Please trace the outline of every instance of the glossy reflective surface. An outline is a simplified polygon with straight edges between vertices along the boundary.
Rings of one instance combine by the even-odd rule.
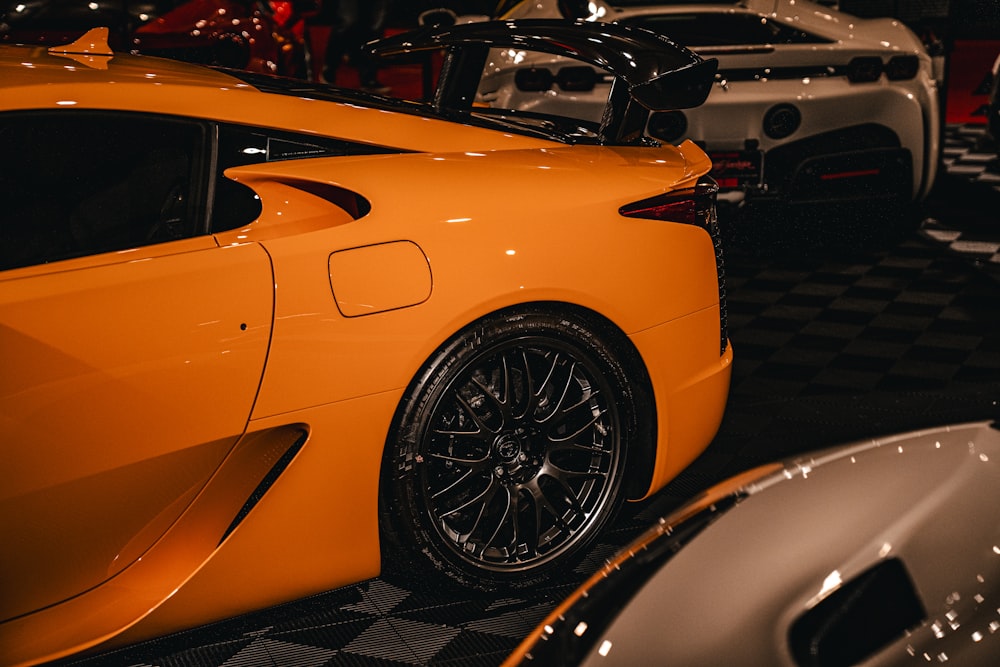
[[[653,661],[667,664],[712,665],[737,651],[751,664],[800,665],[816,659],[822,664],[910,664],[911,659],[988,665],[1000,655],[1000,645],[991,639],[998,621],[989,599],[995,596],[1000,528],[994,503],[1000,470],[1000,429],[986,421],[906,434],[854,444],[789,461],[780,471],[756,470],[715,487],[631,545],[547,620],[507,664],[533,664],[564,643],[563,655],[578,655],[559,664],[611,665]],[[628,599],[619,606],[595,603],[620,589]]]
[[[564,507],[603,518],[603,489],[621,478],[636,497],[661,487],[706,446],[721,421],[733,353],[719,354],[721,319],[718,262],[711,234],[691,224],[619,216],[622,204],[693,185],[709,168],[708,157],[692,143],[677,147],[576,145],[553,132],[513,123],[456,123],[438,109],[357,95],[262,92],[252,83],[263,79],[93,49],[0,46],[0,147],[13,154],[0,180],[8,205],[0,215],[0,321],[0,431],[7,465],[0,495],[0,525],[12,546],[0,558],[3,657],[12,664],[30,664],[163,634],[367,579],[380,572],[379,506],[384,454],[397,408],[416,384],[437,374],[435,351],[490,314],[545,306],[600,320],[642,360],[659,419],[648,422],[641,467],[614,470],[613,421],[580,417],[614,412],[597,369],[567,364],[564,401],[534,366],[531,382],[554,393],[545,400],[563,407],[556,430],[586,433],[594,448],[564,458],[558,434],[538,445],[575,493]],[[520,413],[497,434],[509,437],[528,423]],[[551,514],[533,541],[561,532]],[[552,349],[564,357],[575,349],[572,337]],[[520,197],[496,197],[497,183],[520,192]],[[511,438],[499,438],[495,453],[508,457]],[[504,473],[520,479],[516,451]],[[608,443],[597,443],[602,427],[613,434]],[[439,518],[455,509],[441,500]]]
[[[939,86],[944,84],[940,69],[916,35],[901,22],[888,19],[861,19],[809,0],[749,0],[745,2],[650,3],[639,6],[619,6],[599,0],[587,4],[537,0],[517,3],[503,17],[521,19],[563,16],[574,7],[590,21],[613,21],[653,30],[707,58],[718,58],[718,74],[704,105],[684,111],[680,130],[657,136],[672,143],[687,137],[702,142],[715,157],[746,150],[764,153],[764,165],[757,175],[758,186],[746,192],[747,179],[717,177],[724,189],[733,191],[733,197],[768,205],[798,206],[820,218],[827,205],[864,203],[874,207],[891,194],[896,207],[925,198],[935,182],[941,148]],[[609,90],[603,85],[589,94],[522,94],[517,97],[549,110],[583,107],[578,116],[598,118]],[[802,118],[794,131],[777,134],[766,131],[774,107],[792,104]],[[552,66],[548,57],[505,62],[505,70]],[[856,71],[865,61],[873,66],[864,83]],[[871,134],[874,127],[886,137]]]

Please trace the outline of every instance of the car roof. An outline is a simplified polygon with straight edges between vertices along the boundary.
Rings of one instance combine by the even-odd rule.
[[[283,127],[288,119],[273,116],[286,110],[301,109],[303,103],[333,103],[318,115],[312,105],[310,115],[316,117],[301,128],[325,133],[333,121],[317,117],[343,113],[355,120],[367,108],[449,123],[452,128],[446,140],[442,133],[408,134],[400,123],[386,123],[384,116],[366,125],[383,129],[367,131],[363,141],[384,142],[417,150],[433,147],[441,150],[456,149],[468,142],[484,145],[529,145],[523,140],[570,143],[577,140],[561,127],[499,122],[493,119],[441,111],[426,103],[393,99],[329,85],[248,72],[215,68],[150,56],[113,52],[107,45],[107,28],[94,28],[74,43],[56,46],[0,45],[0,87],[4,109],[110,109],[167,113]],[[489,140],[485,131],[496,137]]]
[[[117,83],[147,81],[154,77],[157,81],[181,84],[194,87],[202,86],[215,87],[222,85],[237,85],[239,81],[217,70],[164,59],[116,53],[112,55],[93,52],[73,52],[56,47],[21,45],[0,45],[0,86],[9,87],[43,85],[63,79],[85,84]],[[46,76],[39,76],[38,72],[44,72]]]
[[[434,48],[447,50],[452,61],[461,60],[463,67],[447,66],[444,71],[462,74],[451,79],[443,75],[432,103],[388,98],[297,80],[231,70],[226,71],[151,57],[114,53],[108,45],[108,28],[94,28],[72,44],[49,47],[0,46],[0,87],[23,90],[19,96],[5,96],[8,108],[53,108],[68,106],[136,109],[135,95],[163,98],[171,87],[173,97],[191,98],[184,112],[202,116],[216,112],[197,91],[238,91],[262,96],[254,102],[242,97],[236,105],[282,104],[276,97],[318,100],[356,107],[372,108],[565,143],[623,144],[641,141],[644,124],[635,120],[661,107],[686,108],[704,102],[717,65],[650,31],[612,24],[529,21],[501,21],[426,30],[375,43],[374,52],[396,54]],[[489,47],[510,46],[559,54],[564,52],[605,68],[628,86],[609,98],[606,120],[596,131],[571,118],[548,115],[540,119],[513,109],[505,115],[487,114],[472,105],[473,81],[478,81]],[[645,108],[641,114],[630,110],[640,106]],[[442,96],[442,86],[450,92]]]

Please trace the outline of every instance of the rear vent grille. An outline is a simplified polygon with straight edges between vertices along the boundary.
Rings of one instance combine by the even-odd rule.
[[[712,221],[709,229],[715,249],[718,280],[720,319],[720,356],[727,352],[728,342],[728,319],[727,298],[726,275],[721,231],[717,216],[713,207]]]

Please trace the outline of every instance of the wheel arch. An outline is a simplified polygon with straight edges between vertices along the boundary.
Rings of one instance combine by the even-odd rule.
[[[382,450],[378,484],[380,504],[384,495],[385,485],[391,476],[391,443],[399,429],[399,423],[408,399],[419,385],[427,380],[434,369],[434,361],[444,357],[459,342],[462,331],[490,318],[500,318],[517,314],[540,313],[575,316],[583,319],[611,342],[629,376],[628,390],[635,396],[637,406],[646,407],[648,418],[631,415],[629,446],[626,462],[625,496],[628,501],[642,499],[649,490],[653,477],[657,449],[658,419],[657,401],[650,374],[639,350],[622,328],[607,316],[592,308],[571,302],[554,300],[534,300],[503,306],[480,313],[446,335],[442,339],[418,365],[403,391],[387,430]]]

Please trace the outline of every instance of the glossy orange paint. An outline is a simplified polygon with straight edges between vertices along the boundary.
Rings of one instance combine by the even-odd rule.
[[[344,317],[359,317],[417,305],[426,301],[431,296],[432,280],[427,258],[416,244],[408,241],[396,241],[342,250],[331,255],[329,264],[331,288],[339,311]],[[384,267],[393,267],[392,271],[386,271]]]
[[[573,145],[413,115],[262,93],[224,74],[160,60],[0,47],[0,110],[107,109],[210,119],[397,148],[392,154],[293,160],[232,168],[225,175],[255,190],[263,204],[259,219],[237,230],[0,272],[0,435],[5,461],[0,488],[0,591],[0,663],[25,665],[139,640],[309,595],[377,575],[380,568],[377,512],[381,464],[389,425],[406,387],[440,345],[466,324],[504,308],[538,302],[561,303],[602,315],[629,337],[648,368],[657,404],[658,443],[649,494],[660,488],[706,447],[718,426],[727,395],[732,353],[719,354],[720,307],[713,242],[700,227],[618,216],[620,205],[694,184],[711,166],[695,144],[654,148]],[[360,217],[317,192],[353,192],[372,206]],[[244,513],[244,503],[273,469],[281,471],[260,502]]]
[[[2,618],[17,617],[103,583],[134,562],[174,522],[245,429],[259,385],[269,341],[272,294],[270,267],[260,247],[219,248],[208,239],[195,239],[159,256],[132,257],[132,252],[63,263],[63,270],[22,278],[4,276],[0,293],[4,371],[0,378],[3,442],[18,444],[4,453],[8,476],[0,488],[0,511],[4,528],[17,535],[17,548],[0,550],[0,562],[5,584],[0,606]],[[102,443],[97,452],[77,443]],[[160,386],[174,388],[170,393],[149,391]]]

